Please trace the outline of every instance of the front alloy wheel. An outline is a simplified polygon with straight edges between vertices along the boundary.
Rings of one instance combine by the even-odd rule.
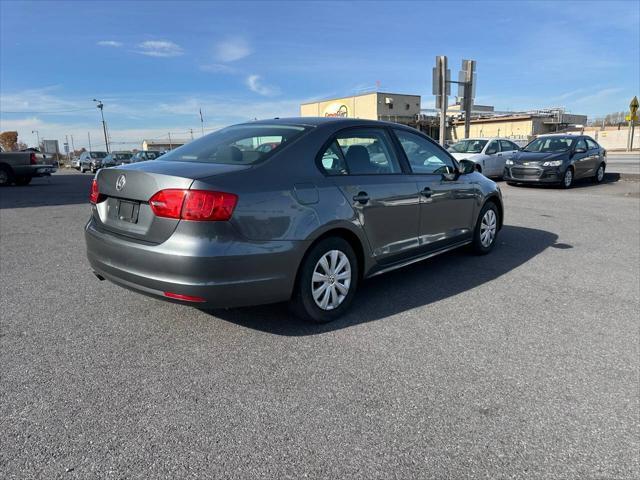
[[[493,209],[488,209],[485,213],[481,221],[480,230],[480,239],[481,245],[485,248],[490,247],[494,240],[496,234],[497,228],[497,215]]]
[[[604,164],[600,164],[596,172],[594,179],[595,183],[600,183],[603,181],[605,172],[605,168]]]
[[[494,202],[490,200],[483,206],[478,217],[472,243],[472,248],[475,253],[483,255],[490,252],[494,247],[498,232],[499,224],[499,215],[498,208]]]
[[[574,177],[573,175],[573,171],[571,168],[567,168],[564,175],[562,183],[562,186],[567,189],[571,187],[573,182]]]

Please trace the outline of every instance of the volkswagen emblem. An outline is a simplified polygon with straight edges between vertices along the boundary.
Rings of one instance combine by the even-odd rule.
[[[124,187],[126,183],[126,178],[124,174],[121,174],[118,178],[115,186],[117,191],[121,191]]]

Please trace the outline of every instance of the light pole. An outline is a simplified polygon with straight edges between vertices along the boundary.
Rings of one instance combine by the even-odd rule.
[[[39,131],[37,130],[32,130],[32,134],[34,134],[35,133],[37,137],[37,143],[36,147],[39,151],[40,147],[39,134]]]
[[[96,107],[100,110],[101,114],[103,130],[104,134],[105,144],[107,154],[110,153],[108,140],[107,136],[106,125],[104,118],[103,112],[103,108],[104,106],[102,101],[95,99],[92,100],[97,103]]]

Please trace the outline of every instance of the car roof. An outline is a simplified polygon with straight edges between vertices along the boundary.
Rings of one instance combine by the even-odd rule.
[[[287,125],[310,126],[315,127],[328,125],[344,127],[349,126],[384,125],[396,127],[407,127],[397,123],[374,120],[354,118],[334,117],[295,117],[281,118],[277,117],[272,119],[266,119],[250,122],[246,122],[241,125],[261,124],[276,125]]]

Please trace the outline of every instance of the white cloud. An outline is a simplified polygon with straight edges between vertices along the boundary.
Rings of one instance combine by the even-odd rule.
[[[122,47],[123,43],[118,41],[108,40],[102,40],[104,41],[99,41],[98,40],[97,45],[101,46],[112,47]]]
[[[251,74],[246,79],[246,83],[250,90],[260,95],[267,96],[273,96],[278,94],[279,90],[275,87],[263,84],[260,76],[255,74]]]
[[[140,54],[155,57],[173,57],[183,55],[184,53],[183,48],[173,42],[165,40],[154,40],[152,41],[146,41],[139,44],[138,45],[139,50],[135,52]]]
[[[208,72],[215,73],[231,74],[236,73],[236,69],[227,65],[215,63],[211,64],[200,65],[200,70]]]
[[[223,40],[217,43],[214,47],[215,58],[220,62],[232,62],[243,58],[247,56],[251,53],[251,49],[248,43],[244,38],[238,37],[234,37]]]

